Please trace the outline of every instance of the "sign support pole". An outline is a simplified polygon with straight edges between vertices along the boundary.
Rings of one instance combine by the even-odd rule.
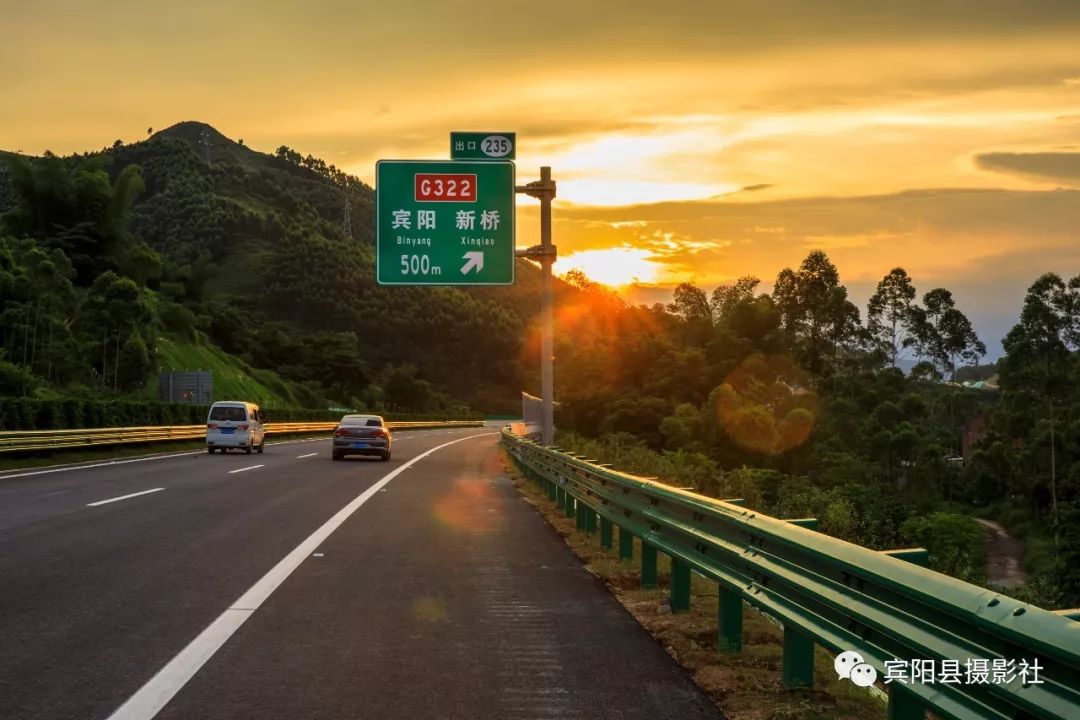
[[[542,443],[548,445],[554,444],[553,425],[553,365],[552,266],[557,256],[556,246],[552,243],[551,230],[551,203],[556,194],[556,184],[551,177],[551,167],[541,167],[541,179],[515,188],[515,192],[524,193],[541,201],[540,224],[541,244],[515,253],[519,257],[525,257],[539,262],[541,266],[541,384],[542,409]]]

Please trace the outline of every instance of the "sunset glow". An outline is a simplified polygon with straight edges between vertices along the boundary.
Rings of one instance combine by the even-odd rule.
[[[826,248],[859,304],[888,269],[903,264],[921,288],[948,285],[974,312],[976,327],[994,339],[1008,329],[1000,316],[1015,305],[1034,276],[1050,268],[1064,273],[1080,264],[1074,229],[1080,226],[1080,60],[1080,5],[1060,3],[1049,8],[994,1],[917,9],[906,4],[680,3],[660,10],[649,4],[557,2],[543,6],[432,3],[421,17],[405,4],[372,13],[359,3],[329,2],[303,8],[286,3],[189,3],[162,25],[145,4],[121,0],[104,11],[87,5],[56,16],[32,3],[12,7],[5,18],[7,42],[0,46],[0,78],[7,92],[0,113],[0,148],[72,153],[145,138],[145,129],[199,118],[262,152],[287,144],[371,181],[379,158],[445,158],[450,130],[504,129],[518,132],[517,177],[526,182],[549,164],[559,185],[553,224],[562,272],[575,267],[613,287],[639,279],[663,295],[683,280],[710,288],[744,274],[757,275],[766,289],[781,268],[797,264],[811,247]],[[517,244],[524,248],[538,243],[535,201],[520,198]],[[461,37],[473,37],[476,17],[501,17],[501,30],[463,48]],[[69,122],[70,107],[79,107],[79,123]]]
[[[554,267],[554,271],[559,274],[564,274],[572,270],[579,270],[591,279],[617,289],[636,283],[652,283],[657,281],[661,268],[651,260],[649,251],[636,248],[623,247],[600,250],[589,250],[575,253],[559,258]]]

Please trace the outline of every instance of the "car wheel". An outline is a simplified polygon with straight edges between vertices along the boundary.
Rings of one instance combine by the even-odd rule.
[[[252,454],[253,450],[253,443],[249,443],[249,445],[244,448],[245,452],[245,454],[249,455]]]
[[[334,461],[338,461],[342,460],[342,455],[338,452],[333,450],[332,455],[332,460]]]
[[[208,454],[214,454],[216,448],[210,447],[207,448]]]
[[[391,457],[391,451],[387,451],[383,453],[382,452],[381,459],[383,462],[389,461]]]
[[[257,452],[261,455],[264,451],[265,440],[263,440],[257,448]]]

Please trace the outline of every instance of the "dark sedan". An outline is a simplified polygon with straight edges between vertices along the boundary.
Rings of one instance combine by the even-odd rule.
[[[342,460],[347,455],[379,456],[384,462],[390,460],[392,449],[392,436],[382,417],[374,415],[345,415],[334,432],[332,444],[332,460],[337,461]]]

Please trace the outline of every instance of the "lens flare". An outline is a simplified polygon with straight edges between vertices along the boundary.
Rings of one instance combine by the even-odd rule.
[[[819,399],[807,386],[808,376],[790,357],[778,355],[770,356],[756,353],[747,357],[714,392],[710,399],[716,418],[729,438],[742,449],[765,455],[778,455],[801,446],[807,442],[816,423],[819,409]]]
[[[418,599],[413,603],[412,610],[414,617],[418,620],[430,623],[445,622],[449,619],[442,598],[426,596]]]
[[[506,521],[505,516],[501,511],[501,500],[494,491],[489,478],[498,475],[500,469],[497,456],[493,454],[486,458],[482,465],[461,474],[449,484],[446,494],[437,500],[433,508],[433,514],[442,523],[443,527],[454,531],[473,534],[490,532]]]

